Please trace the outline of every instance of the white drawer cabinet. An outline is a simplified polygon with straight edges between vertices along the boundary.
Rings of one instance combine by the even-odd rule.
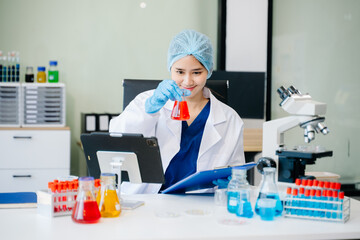
[[[68,127],[62,128],[0,128],[0,192],[25,191],[36,191],[42,189],[47,188],[47,182],[53,180],[58,177],[70,175],[70,131]]]

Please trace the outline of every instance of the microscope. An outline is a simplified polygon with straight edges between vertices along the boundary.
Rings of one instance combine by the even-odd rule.
[[[305,143],[309,143],[315,139],[315,134],[320,132],[324,135],[328,134],[329,130],[324,123],[326,110],[326,104],[314,101],[309,94],[301,94],[295,87],[291,86],[286,90],[282,85],[277,91],[281,99],[280,106],[292,116],[290,116],[265,122],[263,125],[263,150],[261,162],[265,163],[269,165],[272,158],[276,163],[270,163],[278,166],[278,181],[283,182],[288,182],[293,183],[298,178],[304,179],[305,178],[314,179],[314,176],[305,176],[305,166],[308,164],[315,164],[316,159],[321,157],[332,156],[333,151],[327,151],[320,147],[309,146],[297,147],[288,150],[284,143],[284,133],[289,130],[298,126],[304,129],[304,137]]]

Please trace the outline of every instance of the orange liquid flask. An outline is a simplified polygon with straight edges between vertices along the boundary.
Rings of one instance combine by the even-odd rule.
[[[187,120],[191,117],[190,116],[187,103],[184,98],[184,94],[182,97],[182,101],[175,101],[171,116],[172,119],[175,120],[180,120],[182,121]]]
[[[97,201],[100,211],[101,217],[117,217],[119,216],[121,212],[121,208],[115,185],[115,174],[111,173],[102,173],[101,176],[101,189],[97,197]]]
[[[72,214],[72,218],[74,222],[81,223],[94,223],[98,222],[101,216],[100,213],[99,208],[94,195],[94,177],[80,177],[79,180],[79,189],[74,208]]]

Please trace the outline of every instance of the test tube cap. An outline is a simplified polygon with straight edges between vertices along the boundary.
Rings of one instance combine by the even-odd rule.
[[[303,186],[307,186],[307,181],[309,180],[305,179],[302,179],[302,184]]]
[[[294,196],[297,196],[298,194],[298,189],[294,188],[292,192],[293,197]]]
[[[337,198],[338,196],[338,191],[333,191],[333,195],[332,196],[333,198]]]
[[[318,186],[319,182],[318,180],[314,179],[313,182],[313,186],[316,187]]]
[[[307,184],[307,186],[312,187],[313,185],[313,180],[312,179],[308,179]]]
[[[332,190],[328,190],[327,192],[327,196],[330,197],[334,196],[333,195],[333,191]]]
[[[344,199],[344,192],[342,191],[340,192],[339,193],[339,197],[340,199]]]

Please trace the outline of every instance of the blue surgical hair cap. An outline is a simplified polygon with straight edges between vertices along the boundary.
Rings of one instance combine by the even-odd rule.
[[[207,79],[211,76],[213,69],[213,50],[211,42],[209,38],[205,35],[194,30],[184,30],[175,36],[170,43],[168,51],[168,70],[170,71],[173,64],[180,59],[188,55],[192,55],[205,67],[208,72]]]

